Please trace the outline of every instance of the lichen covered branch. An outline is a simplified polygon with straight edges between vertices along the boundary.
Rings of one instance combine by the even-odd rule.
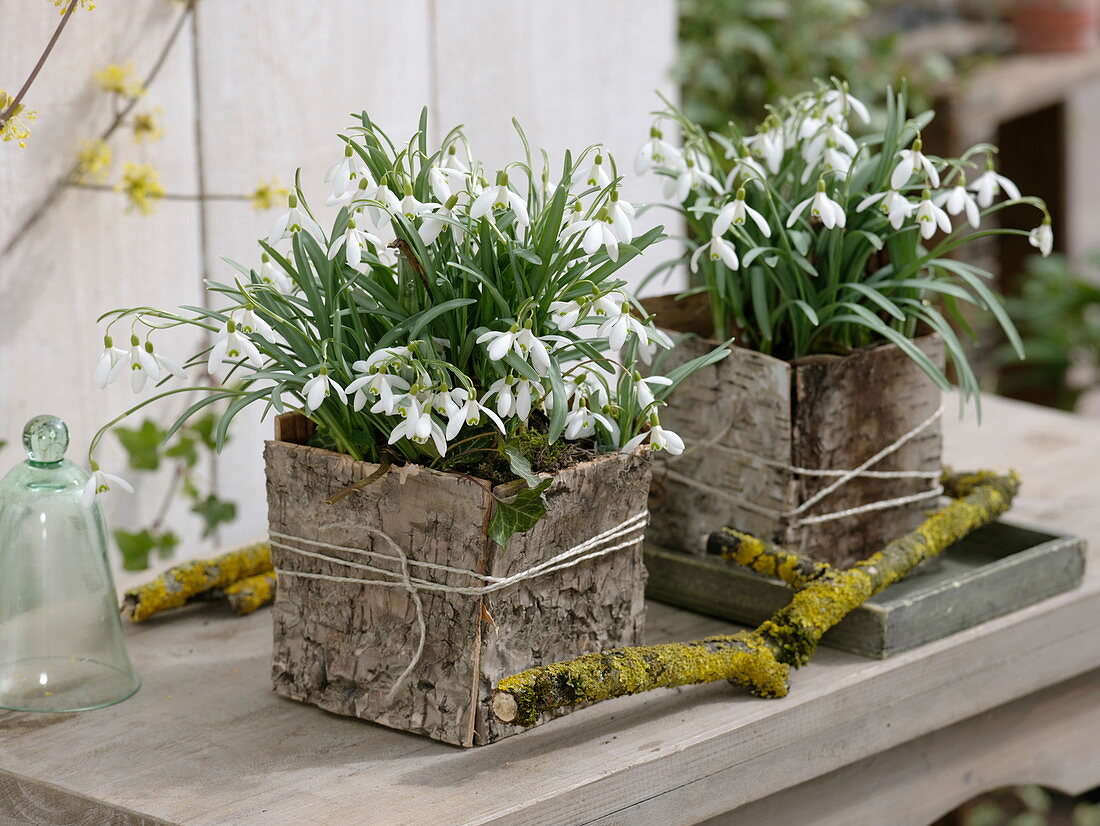
[[[531,669],[498,682],[493,700],[493,713],[504,722],[531,726],[542,712],[569,705],[599,701],[664,687],[727,680],[766,698],[786,695],[788,669],[806,664],[824,633],[873,595],[901,579],[922,561],[937,555],[958,540],[1007,511],[1020,486],[1016,472],[1003,476],[981,472],[946,476],[944,489],[959,498],[931,514],[918,529],[888,544],[883,550],[843,571],[808,559],[728,528],[711,536],[710,549],[763,574],[777,576],[797,590],[789,604],[755,630],[691,642],[618,649]]]
[[[263,542],[243,547],[210,559],[192,560],[167,570],[150,582],[127,591],[123,597],[122,614],[135,622],[142,621],[161,611],[182,606],[200,595],[213,589],[225,589],[243,580],[272,570],[269,543]]]
[[[276,587],[276,572],[272,570],[242,579],[230,585],[224,589],[224,594],[230,609],[235,613],[242,616],[252,613],[273,601]]]

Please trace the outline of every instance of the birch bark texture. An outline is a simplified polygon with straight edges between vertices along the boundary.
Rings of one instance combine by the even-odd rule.
[[[494,684],[508,674],[539,664],[639,642],[643,631],[645,571],[640,540],[626,548],[486,594],[466,595],[419,590],[426,630],[423,654],[391,700],[386,696],[413,659],[420,639],[414,596],[404,588],[294,576],[299,573],[378,580],[376,574],[272,546],[272,559],[278,573],[274,620],[273,686],[278,695],[465,747],[493,742],[524,729],[495,720],[489,708]],[[650,481],[650,461],[644,456],[604,455],[556,474],[546,494],[548,513],[531,531],[513,535],[504,550],[486,536],[500,490],[484,480],[408,465],[390,470],[370,484],[327,506],[325,500],[378,471],[377,465],[282,439],[303,438],[302,420],[279,418],[276,439],[265,446],[270,532],[386,555],[369,560],[349,552],[325,550],[324,554],[397,572],[401,569],[384,534],[400,545],[411,562],[425,562],[502,578],[521,572],[643,512]],[[412,564],[412,575],[463,588],[474,583],[460,573],[419,568]],[[285,543],[316,553],[317,547],[285,539]]]
[[[663,547],[703,555],[708,534],[729,526],[839,567],[847,566],[917,526],[935,503],[934,498],[805,525],[799,520],[920,493],[933,486],[934,478],[854,478],[795,516],[792,512],[837,478],[797,473],[794,469],[847,470],[855,468],[932,417],[942,403],[939,389],[907,355],[893,344],[842,355],[812,356],[790,362],[736,346],[729,357],[694,374],[677,389],[662,412],[662,423],[683,436],[688,447],[680,457],[656,455],[648,540]],[[682,337],[657,370],[664,372],[711,351],[718,343],[709,339],[704,316],[689,306],[676,308],[671,296],[646,300],[646,307],[671,334]],[[941,428],[938,419],[868,470],[879,471],[922,471],[932,475],[941,470]],[[945,362],[941,339],[931,334],[914,342],[939,367]]]

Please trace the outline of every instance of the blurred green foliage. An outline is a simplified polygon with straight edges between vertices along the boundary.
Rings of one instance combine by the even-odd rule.
[[[766,116],[764,105],[807,88],[814,78],[837,77],[848,80],[854,93],[870,105],[881,100],[887,87],[906,75],[915,111],[927,107],[921,91],[929,82],[949,69],[943,59],[929,54],[919,67],[904,67],[896,55],[896,35],[869,36],[858,28],[873,10],[865,0],[680,0],[680,51],[674,74],[682,87],[682,107],[688,116],[708,129],[721,129],[732,119],[742,130],[749,131]]]
[[[210,537],[223,525],[234,520],[237,514],[236,504],[201,488],[197,468],[203,454],[212,455],[216,448],[215,430],[218,415],[208,412],[184,425],[168,440],[168,431],[150,419],[145,419],[135,428],[118,427],[113,431],[127,454],[131,470],[152,473],[168,464],[172,469],[171,483],[159,512],[149,525],[136,530],[116,529],[113,534],[123,560],[123,567],[128,570],[142,570],[148,568],[154,551],[161,559],[172,557],[179,540],[178,535],[163,525],[170,504],[180,493],[192,502],[191,512],[201,519],[203,538]]]
[[[1072,267],[1064,256],[1054,255],[1046,259],[1036,256],[1027,261],[1019,297],[1008,299],[1008,311],[1015,321],[1024,343],[1027,358],[1020,364],[1006,347],[997,352],[997,361],[1002,367],[997,389],[1000,393],[1070,410],[1074,409],[1082,392],[1100,386],[1100,252],[1091,256],[1087,267],[1092,273]]]
[[[1060,798],[1060,805],[1055,806],[1051,795],[1039,786],[1025,785],[996,792],[967,807],[961,819],[962,826],[1053,826],[1067,823],[1066,814],[1070,826],[1100,826],[1100,807],[1085,800],[1072,801],[1064,797]]]

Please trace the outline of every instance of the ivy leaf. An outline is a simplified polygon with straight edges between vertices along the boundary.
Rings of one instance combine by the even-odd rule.
[[[552,483],[553,479],[546,479],[539,482],[535,487],[526,489],[507,499],[497,499],[497,504],[489,524],[488,533],[490,538],[504,548],[512,534],[529,530],[545,515],[546,509],[543,494]]]
[[[212,451],[216,449],[216,438],[215,434],[218,417],[213,413],[208,413],[188,423],[186,430],[201,441],[208,449]],[[228,442],[228,437],[226,437],[226,442]]]
[[[190,510],[202,518],[204,522],[203,538],[207,538],[214,534],[220,525],[232,521],[236,516],[236,504],[226,500],[222,500],[213,494],[209,494],[206,498],[196,503]]]
[[[196,439],[186,435],[181,435],[172,446],[164,451],[164,455],[168,457],[182,460],[188,468],[193,468],[197,463],[199,458]]]
[[[180,540],[178,536],[172,530],[168,530],[154,537],[155,545],[158,553],[158,557],[163,560],[171,558],[174,554],[176,548],[179,544]]]
[[[130,532],[120,529],[115,529],[113,535],[123,560],[123,569],[131,571],[146,570],[149,566],[149,559],[150,553],[156,545],[156,541],[152,534],[146,529],[136,532]]]
[[[118,427],[114,431],[124,449],[128,453],[129,465],[132,469],[152,471],[158,469],[160,462],[160,447],[166,432],[159,427],[152,421],[146,418],[139,427],[134,429]]]
[[[518,477],[527,483],[529,488],[536,488],[543,480],[534,472],[530,461],[515,443],[506,443],[503,448],[512,471]]]

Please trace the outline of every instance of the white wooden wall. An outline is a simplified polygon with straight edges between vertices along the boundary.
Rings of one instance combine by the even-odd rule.
[[[603,140],[626,167],[646,133],[657,89],[673,94],[668,74],[675,48],[675,0],[556,0],[324,0],[307,3],[248,0],[200,0],[193,29],[187,28],[141,106],[163,106],[167,135],[160,143],[137,147],[123,131],[113,138],[117,177],[123,159],[147,160],[158,168],[170,193],[198,192],[197,157],[201,150],[206,192],[248,193],[260,179],[279,175],[286,184],[299,166],[308,191],[321,195],[320,177],[340,150],[334,134],[346,124],[348,113],[364,109],[397,136],[413,129],[421,106],[431,105],[437,129],[465,123],[477,154],[490,164],[519,149],[509,119],[517,115],[534,143],[555,151]],[[209,260],[200,260],[199,204],[163,201],[151,217],[123,213],[121,196],[69,189],[13,253],[0,261],[0,438],[8,441],[0,460],[4,468],[24,458],[18,440],[25,420],[43,411],[61,415],[73,430],[70,457],[79,460],[93,430],[133,400],[122,382],[105,392],[95,388],[91,370],[102,343],[95,316],[115,306],[188,304],[199,302],[202,267],[214,278],[228,275],[221,255],[253,263],[273,216],[240,203],[206,202]],[[111,117],[107,97],[93,88],[92,73],[106,63],[133,59],[144,75],[181,10],[172,0],[102,0],[93,12],[77,12],[26,102],[41,113],[26,149],[0,143],[0,246],[71,161],[81,139],[100,131]],[[210,472],[223,495],[239,502],[241,517],[221,538],[226,543],[262,534],[266,518],[260,454],[271,425],[241,418],[232,443]],[[44,0],[0,0],[0,87],[14,94],[57,23],[56,11]],[[135,497],[113,496],[109,511],[116,525],[129,528],[149,522],[162,480],[144,483]],[[187,538],[180,557],[203,549],[194,538],[194,520],[179,507],[172,524]],[[652,179],[629,184],[626,195],[641,202],[658,196]],[[102,464],[119,467],[111,437]]]

